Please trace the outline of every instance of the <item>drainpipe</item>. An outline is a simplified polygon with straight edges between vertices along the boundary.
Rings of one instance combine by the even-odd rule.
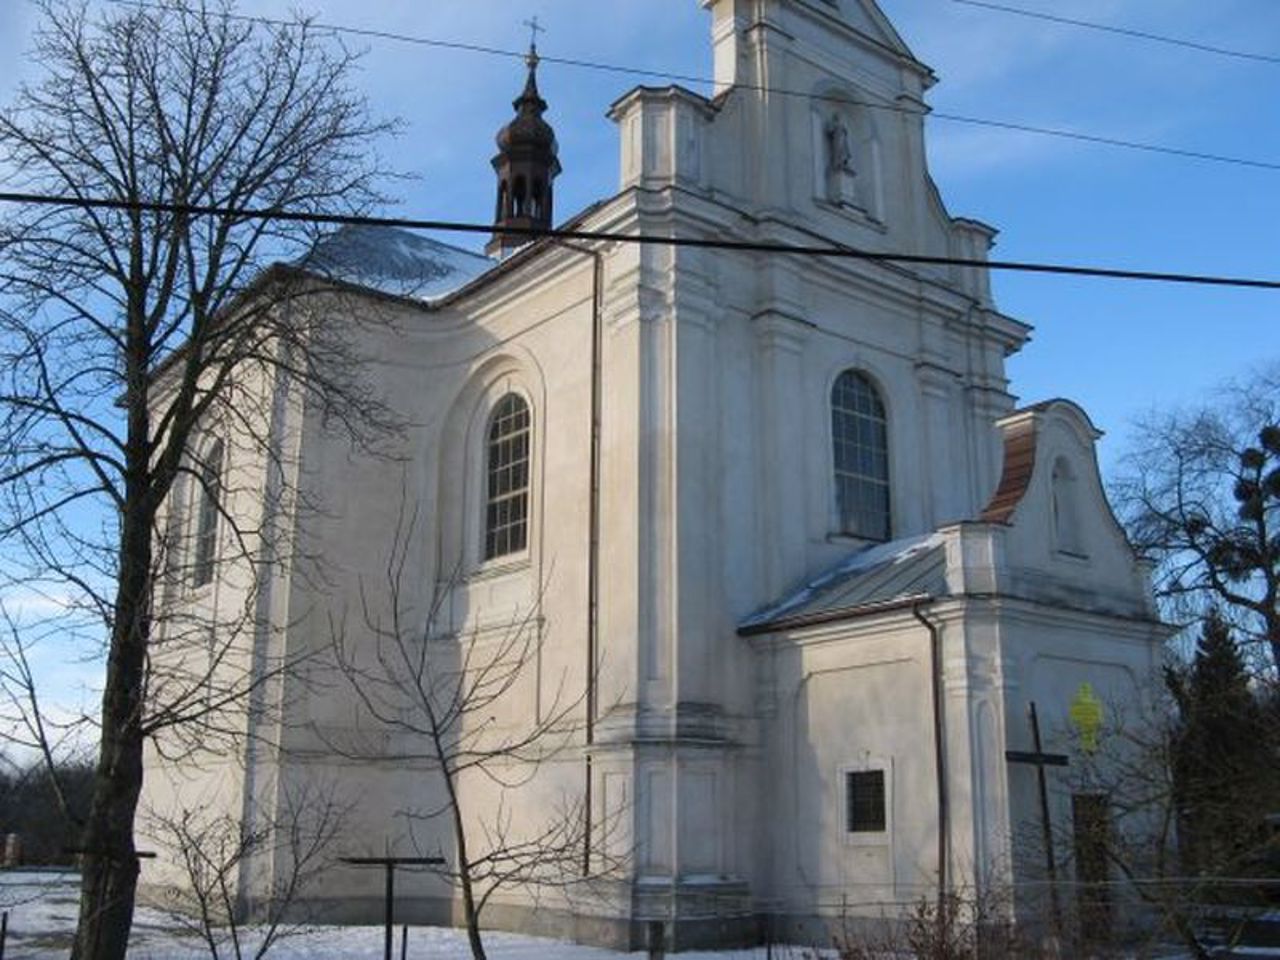
[[[597,708],[597,680],[599,605],[600,484],[601,441],[603,298],[603,256],[599,250],[558,240],[557,245],[593,257],[592,295],[590,423],[586,639],[585,742],[587,747],[584,766],[584,837],[582,873],[589,876],[592,845],[592,825],[593,778],[591,748],[594,743],[595,723]]]
[[[928,601],[920,601],[912,606],[911,611],[916,620],[922,624],[929,633],[930,645],[933,731],[937,796],[938,837],[937,844],[937,899],[939,913],[941,917],[947,891],[947,855],[949,835],[949,801],[947,785],[943,714],[943,686],[941,633],[937,624],[927,618],[921,611]]]

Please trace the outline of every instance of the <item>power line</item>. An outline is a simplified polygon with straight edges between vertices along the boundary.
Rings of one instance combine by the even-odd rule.
[[[1090,144],[1264,170],[1280,171],[1280,162],[1255,159],[1188,149],[1162,144],[1036,125],[857,99],[841,95],[817,95],[810,92],[757,84],[735,83],[736,89],[829,102],[851,104],[874,110],[917,116],[926,116],[949,122],[993,128]],[[314,21],[310,26],[320,30],[444,49],[524,60],[527,52],[458,41],[437,39],[381,30]],[[599,61],[544,55],[539,53],[540,62],[570,67],[662,80],[714,86],[716,80],[703,76],[615,64]],[[298,27],[297,21],[227,13],[218,15],[242,21],[287,28]],[[151,0],[111,0],[114,4],[151,9],[169,9]]]
[[[492,234],[665,246],[850,259],[874,262],[967,267],[976,269],[1195,285],[1280,290],[1280,279],[1268,279],[1019,261],[985,260],[895,252],[877,252],[836,244],[805,245],[723,238],[672,237],[570,228],[547,228],[499,226],[469,222],[320,213],[52,195],[0,191],[0,202],[89,209],[104,209],[197,216],[211,215],[246,220],[269,220],[339,226],[373,226],[477,234]]]
[[[1180,38],[1058,15],[982,0],[952,0],[956,3],[1003,12],[1019,16],[1116,34],[1131,38],[1160,43],[1245,60],[1280,65],[1280,56],[1241,51]]]

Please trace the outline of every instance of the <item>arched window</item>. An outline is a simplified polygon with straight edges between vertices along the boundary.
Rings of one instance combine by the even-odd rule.
[[[884,404],[872,383],[861,373],[850,370],[839,375],[832,389],[831,400],[834,474],[839,533],[876,540],[888,540],[890,535],[890,507],[887,426]]]
[[[224,448],[222,440],[215,440],[207,449],[201,462],[196,465],[197,482],[192,580],[193,586],[199,587],[212,582],[216,557],[221,494],[221,479]]]
[[[524,551],[528,540],[531,419],[527,403],[518,395],[509,392],[499,400],[491,416],[487,433],[487,451],[486,462],[487,486],[484,531],[484,560]]]

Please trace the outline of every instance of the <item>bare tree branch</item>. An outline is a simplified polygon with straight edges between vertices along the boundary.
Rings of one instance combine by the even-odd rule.
[[[317,731],[330,750],[349,759],[368,762],[389,761],[421,763],[441,784],[446,800],[431,806],[410,805],[400,810],[416,849],[427,846],[421,829],[444,821],[454,846],[443,867],[433,870],[459,892],[474,960],[485,960],[480,917],[494,896],[514,888],[585,888],[616,873],[629,858],[616,852],[613,836],[623,811],[605,811],[592,828],[582,797],[569,794],[541,818],[524,814],[518,822],[507,802],[507,793],[529,783],[566,751],[576,751],[582,730],[581,716],[587,690],[573,691],[563,675],[550,698],[531,716],[517,686],[530,681],[542,629],[536,600],[501,627],[460,633],[443,630],[445,606],[460,579],[454,575],[425,601],[406,581],[406,561],[417,530],[417,509],[407,509],[403,497],[379,588],[361,583],[358,624],[331,615],[330,630],[337,669],[362,712],[376,724],[374,733],[363,722],[339,735]],[[475,810],[469,798],[477,789],[498,799],[491,812]],[[595,851],[593,875],[584,875],[583,858],[590,828]]]
[[[1143,426],[1142,438],[1128,456],[1121,477],[1113,486],[1114,497],[1135,546],[1157,563],[1156,587],[1176,622],[1198,621],[1210,606],[1217,606],[1243,635],[1266,651],[1270,677],[1280,674],[1280,364],[1260,368],[1245,381],[1227,384],[1213,402],[1202,407],[1149,418]]]
[[[138,872],[133,840],[145,741],[151,737],[164,757],[239,750],[270,701],[263,692],[300,664],[289,656],[259,658],[260,641],[284,625],[261,622],[258,587],[301,549],[271,517],[320,506],[293,481],[284,422],[314,411],[361,450],[388,452],[402,425],[367,377],[360,339],[366,324],[384,323],[346,308],[334,287],[281,263],[295,262],[315,245],[315,228],[282,220],[124,210],[14,206],[0,216],[0,543],[5,547],[4,587],[57,583],[81,638],[92,614],[105,668],[95,795],[79,846],[87,849],[75,958],[121,958],[127,946]],[[282,26],[252,25],[230,17],[231,0],[90,9],[82,0],[36,0],[42,16],[33,51],[41,71],[0,114],[0,180],[39,193],[222,208],[363,213],[380,203],[383,172],[371,148],[394,126],[371,118],[349,83],[356,57],[302,19]],[[7,702],[37,742],[57,742],[37,699],[23,631],[9,631],[13,668],[5,677]],[[195,561],[194,509],[206,504],[218,578],[240,586],[235,599],[194,582],[213,560]],[[217,436],[228,454],[216,478],[209,477],[204,444]],[[264,485],[271,491],[264,513],[241,508],[250,497],[261,504]]]

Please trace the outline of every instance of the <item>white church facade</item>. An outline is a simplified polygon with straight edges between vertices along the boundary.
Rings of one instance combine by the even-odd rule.
[[[345,228],[293,273],[319,289],[341,280],[334,321],[366,301],[394,321],[365,335],[386,400],[409,421],[395,461],[362,457],[328,429],[323,411],[293,406],[263,388],[273,443],[288,445],[295,483],[322,498],[325,510],[295,514],[267,505],[269,480],[244,463],[234,510],[261,517],[325,563],[324,577],[306,577],[303,565],[210,575],[188,602],[239,608],[253,594],[260,642],[281,657],[322,650],[341,621],[358,647],[362,598],[374,593],[412,514],[399,572],[428,643],[500,636],[517,623],[536,631],[535,656],[499,709],[516,726],[570,691],[574,738],[521,786],[464,781],[463,809],[481,818],[501,803],[516,833],[564,797],[587,804],[618,872],[592,892],[512,889],[488,908],[494,924],[635,948],[656,919],[680,948],[753,940],[765,921],[782,934],[811,939],[842,912],[875,916],[946,888],[1042,881],[1036,765],[1009,761],[1035,751],[1027,710],[1035,703],[1046,749],[1071,754],[1073,705],[1133,700],[1158,665],[1163,637],[1146,575],[1107,505],[1093,450],[1100,433],[1070,400],[1016,406],[1004,362],[1027,343],[1031,328],[997,310],[986,270],[936,260],[985,260],[995,231],[947,212],[925,166],[925,91],[934,82],[871,0],[702,0],[711,21],[716,87],[710,99],[678,87],[637,87],[608,108],[621,139],[619,192],[571,219],[572,230],[632,236],[743,241],[738,249],[496,233],[487,258],[389,228]],[[429,768],[400,756],[391,735],[379,757],[336,757],[328,747],[370,720],[342,682],[281,675],[261,695],[274,732],[229,764],[198,769],[152,757],[142,805],[157,810],[196,802],[264,823],[290,783],[335,783],[351,809],[334,855],[452,853],[447,820],[405,827],[403,812],[439,795]],[[536,230],[551,224],[557,156],[532,62],[515,120],[498,137],[496,225]],[[309,895],[331,919],[372,922],[381,915],[381,874],[336,865]],[[408,922],[454,917],[456,891],[427,875],[398,878],[397,914]],[[775,244],[913,255],[912,260],[776,253]],[[241,901],[249,905],[278,865],[264,859],[242,871]],[[1070,823],[1072,797],[1054,768],[1051,816]],[[169,882],[164,862],[143,864],[143,884]],[[1073,870],[1067,837],[1059,857],[1064,878]]]

